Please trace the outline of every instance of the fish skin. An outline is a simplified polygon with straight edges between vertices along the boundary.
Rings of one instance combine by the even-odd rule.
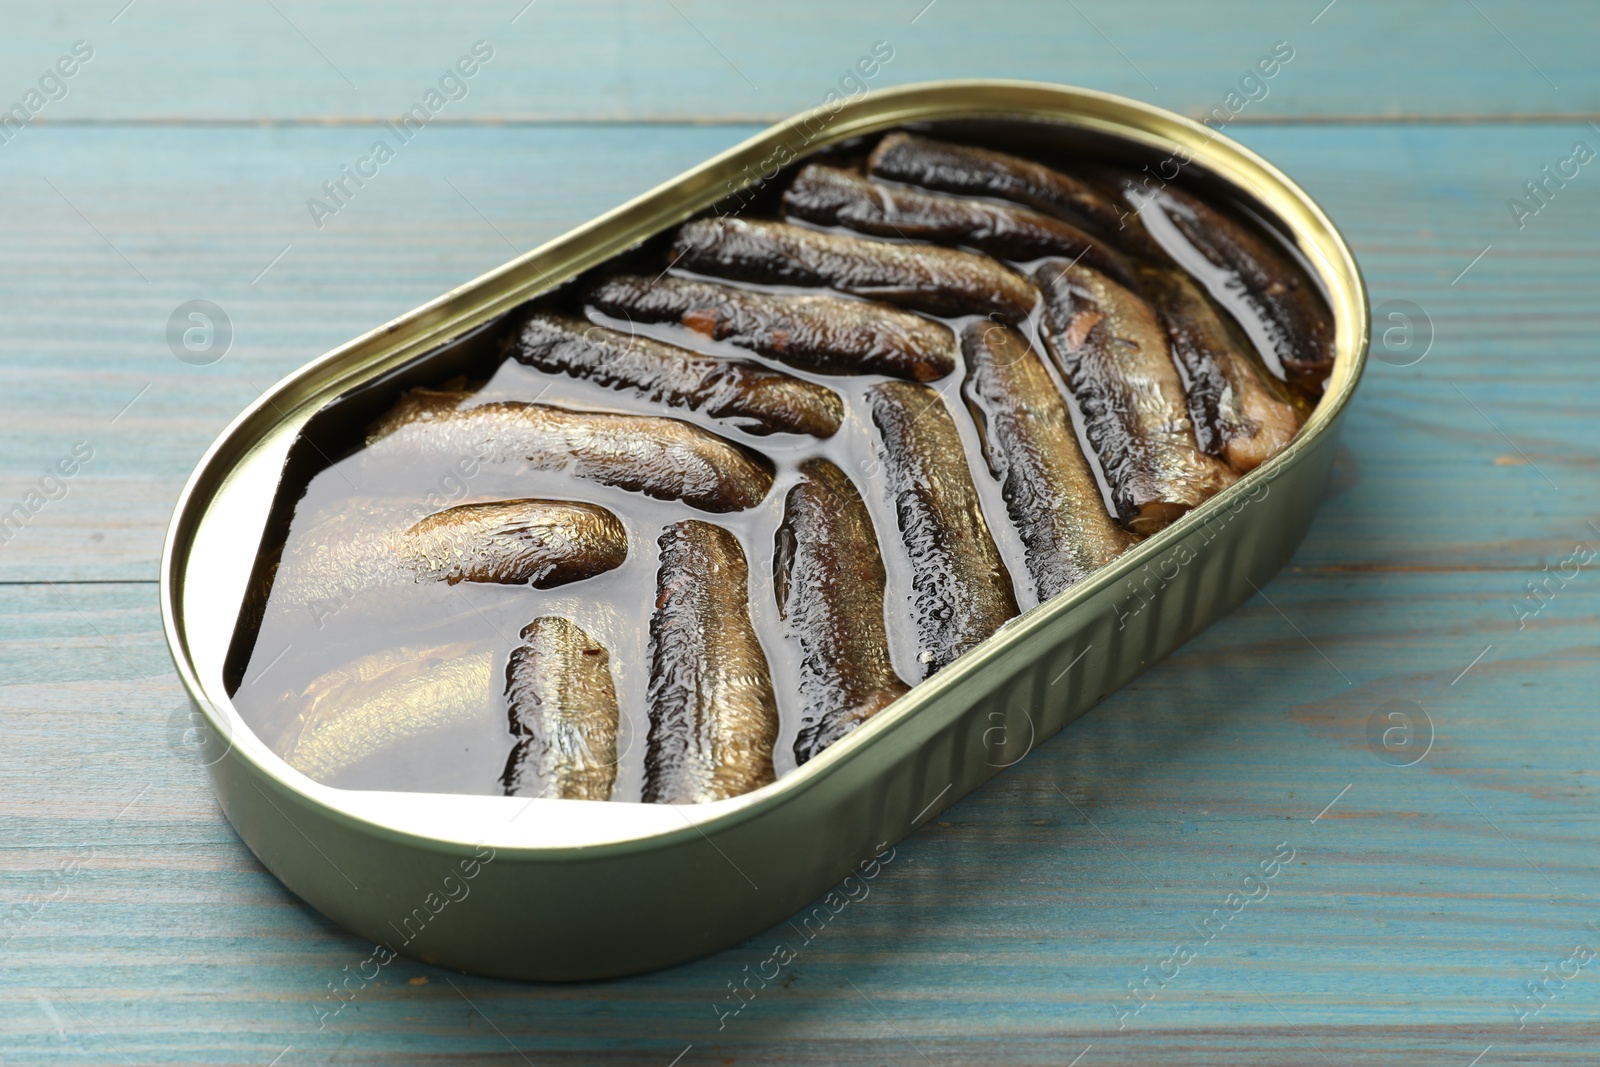
[[[521,631],[522,645],[512,652],[506,670],[506,692],[510,730],[518,738],[501,779],[507,796],[542,796],[558,799],[609,800],[616,780],[619,711],[608,651],[573,622],[555,615],[537,618]]]
[[[871,175],[939,191],[1008,200],[1108,235],[1121,230],[1123,214],[1112,199],[1088,183],[1047,166],[1008,153],[945,142],[897,130],[882,138],[867,160],[867,170]]]
[[[962,244],[1004,259],[1028,262],[1048,255],[1080,260],[1132,286],[1134,276],[1126,259],[1102,240],[1061,219],[1027,208],[885,185],[848,170],[813,163],[802,168],[783,195],[783,211],[820,225],[840,225],[870,235]]]
[[[995,324],[975,322],[961,335],[968,369],[962,392],[984,441],[984,453],[994,477],[1000,482],[1008,510],[1024,544],[1026,563],[1042,603],[1116,558],[1134,541],[1111,517],[1090,465],[1082,453],[1065,400],[1036,352],[1016,329]]]
[[[678,323],[714,340],[722,340],[805,370],[830,374],[876,373],[918,381],[934,381],[954,370],[957,347],[953,332],[942,324],[886,305],[825,294],[780,294],[747,290],[695,279],[666,275],[654,280],[639,276],[618,276],[601,281],[586,295],[589,302],[605,314],[634,321]]]
[[[722,217],[696,220],[679,227],[672,246],[673,264],[700,273],[752,282],[824,287],[937,315],[995,314],[1009,321],[1023,321],[1035,306],[1036,294],[1023,278],[988,256],[927,244],[901,244],[817,231],[786,223]]]
[[[650,715],[643,794],[646,803],[702,803],[741,795],[775,780],[772,753],[778,730],[777,706],[767,660],[749,615],[747,562],[737,539],[725,529],[698,519],[669,524],[660,539],[661,558],[655,611],[650,622],[651,672],[647,697]]]
[[[619,391],[627,391],[656,403],[699,411],[756,435],[784,432],[827,438],[838,430],[843,416],[843,401],[832,390],[753,361],[701,354],[644,336],[629,334],[556,312],[532,311],[507,338],[506,352],[519,362],[547,373],[562,373]]]
[[[984,519],[958,430],[938,393],[927,386],[885,381],[867,390],[874,423],[878,429],[887,489],[913,572],[913,610],[918,641],[918,659],[927,677],[987,638],[1019,611],[1010,577]]]
[[[1315,285],[1286,253],[1271,246],[1268,241],[1193,195],[1171,185],[1152,191],[1145,184],[1129,179],[1123,182],[1124,197],[1141,213],[1159,209],[1196,251],[1221,272],[1217,283],[1235,300],[1242,300],[1254,310],[1269,345],[1290,380],[1318,395],[1335,359],[1332,314]],[[1214,292],[1225,308],[1227,301]]]
[[[317,781],[325,782],[383,749],[404,740],[482,720],[490,713],[493,652],[464,643],[430,648],[402,648],[372,655],[317,678],[296,698],[302,710],[278,741],[275,750],[289,765]]]
[[[689,423],[672,418],[585,411],[516,401],[504,401],[461,407],[473,397],[469,392],[412,389],[368,429],[367,452],[377,457],[429,452],[455,456],[474,455],[489,463],[526,462],[541,470],[569,469],[577,477],[667,500],[680,500],[696,509],[716,513],[743,510],[760,503],[772,485],[774,470],[770,460],[759,453]]]
[[[627,530],[613,512],[588,502],[527,499],[460,505],[423,517],[404,533],[403,560],[422,580],[432,579],[454,584],[463,581],[508,584],[528,583],[536,588],[549,588],[588,578],[621,565],[627,554]]]
[[[627,533],[615,513],[589,503],[530,498],[453,506],[405,524],[408,514],[353,506],[294,535],[274,576],[272,593],[275,606],[294,607],[347,600],[370,590],[430,582],[523,584],[545,589],[585,579],[618,567],[627,555]]]
[[[809,459],[800,465],[802,478],[789,492],[776,542],[774,573],[776,600],[789,637],[800,647],[802,727],[793,746],[797,763],[804,763],[909,690],[891,665],[884,615],[886,575],[872,521],[859,492],[844,472],[827,459]]]
[[[1145,535],[1160,529],[1236,480],[1238,475],[1219,460],[1199,450],[1188,412],[1188,401],[1161,322],[1153,308],[1139,296],[1091,268],[1050,259],[1039,266],[1034,277],[1044,295],[1043,333],[1047,348],[1083,412],[1086,436],[1101,461],[1120,518],[1134,532]]]
[[[1294,406],[1277,395],[1282,386],[1268,378],[1235,342],[1224,320],[1198,287],[1185,273],[1146,267],[1140,272],[1144,291],[1151,296],[1164,321],[1175,358],[1186,373],[1189,408],[1200,450],[1224,459],[1238,471],[1245,474],[1281,451],[1296,434],[1301,422]]]

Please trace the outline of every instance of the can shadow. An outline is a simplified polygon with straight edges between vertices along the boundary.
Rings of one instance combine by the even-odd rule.
[[[892,861],[824,926],[815,917],[827,897],[737,948],[648,979],[660,995],[702,993],[703,1003],[686,1005],[684,1039],[727,1057],[794,1047],[796,1041],[826,1039],[847,1022],[852,1041],[912,1042],[924,1056],[961,1054],[915,1037],[943,997],[956,1001],[1012,988],[1017,979],[998,973],[1036,967],[1054,990],[1099,982],[1108,940],[1143,943],[1152,924],[1179,933],[1189,915],[1178,893],[1193,876],[1196,818],[1208,802],[1183,767],[1212,765],[1190,758],[1198,751],[1249,746],[1260,731],[1280,727],[1284,696],[1271,678],[1241,676],[1239,637],[1214,632],[1197,639],[898,844]],[[778,944],[793,947],[794,958],[780,967],[764,966]],[[1115,1033],[1116,1019],[1108,1010],[1091,1025]],[[1227,783],[1214,783],[1210,794],[1226,802]]]
[[[468,997],[519,1050],[534,1058],[584,1053],[623,1063],[632,1049],[641,1063],[663,1064],[693,1045],[695,1062],[818,1039],[818,1017],[850,1021],[854,1041],[896,1038],[896,1028],[915,1032],[904,998],[937,996],[954,960],[975,977],[989,964],[1011,964],[1028,943],[1049,945],[1053,983],[1073,984],[1074,950],[1105,937],[1106,912],[1093,901],[1143,916],[1160,907],[1183,817],[1151,820],[1149,812],[1183,792],[1173,770],[1237,717],[1276,714],[1263,692],[1221,709],[1201,697],[1234,676],[1231,668],[1198,668],[1187,662],[1157,667],[901,842],[880,860],[874,873],[845,883],[768,931],[707,958],[647,975],[578,984],[544,985],[468,977],[407,963],[438,984],[430,996],[442,1007],[462,1007]]]
[[[928,1017],[941,998],[1010,984],[987,969],[1037,966],[1052,990],[1099,986],[1107,952],[1136,954],[1152,928],[1181,930],[1187,915],[1178,891],[1194,877],[1195,849],[1215,848],[1192,836],[1207,804],[1229,805],[1229,783],[1205,780],[1217,762],[1251,758],[1269,732],[1287,728],[1281,677],[1240,669],[1273,634],[1242,612],[1202,635],[894,847],[871,873],[840,886],[772,929],[704,959],[641,976],[572,984],[521,983],[469,976],[403,959],[386,968],[384,992],[360,1003],[360,1029],[401,1035],[422,1028],[462,1052],[496,1057],[666,1064],[692,1046],[682,1065],[794,1048],[798,1041],[908,1041],[937,1057]],[[1112,1014],[1086,1020],[1080,1011],[1073,1035],[1116,1030]]]

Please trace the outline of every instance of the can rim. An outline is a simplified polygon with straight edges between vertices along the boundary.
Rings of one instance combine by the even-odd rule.
[[[336,394],[400,365],[711,204],[764,178],[759,174],[794,132],[821,123],[824,133],[807,137],[803,153],[906,123],[991,117],[1034,119],[1108,135],[1159,150],[1186,151],[1205,171],[1263,204],[1286,228],[1328,293],[1335,324],[1335,363],[1321,399],[1302,429],[1281,453],[1196,509],[1062,594],[1010,620],[999,632],[782,779],[742,796],[698,805],[604,805],[627,810],[636,829],[589,843],[533,844],[488,840],[496,850],[551,856],[572,852],[622,854],[666,846],[756,817],[763,809],[860,763],[882,738],[917,729],[917,711],[951,689],[974,684],[991,663],[1168,552],[1202,525],[1295,466],[1344,411],[1365,368],[1371,323],[1364,280],[1343,235],[1311,197],[1277,167],[1225,135],[1166,109],[1118,95],[1052,83],[999,79],[961,79],[901,85],[799,113],[586,223],[307,363],[275,384],[231,422],[205,452],[181,492],[162,548],[160,600],[164,635],[183,686],[212,729],[228,737],[242,728],[255,744],[233,745],[228,754],[279,791],[371,833],[450,851],[483,844],[482,825],[451,832],[415,829],[377,815],[352,798],[453,797],[457,795],[333,789],[304,777],[256,742],[224,694],[208,693],[187,638],[180,601],[195,535],[210,504],[260,446],[262,420],[295,428]],[[565,806],[564,815],[596,804],[540,798],[530,803]],[[463,797],[467,801],[505,801],[517,798]]]

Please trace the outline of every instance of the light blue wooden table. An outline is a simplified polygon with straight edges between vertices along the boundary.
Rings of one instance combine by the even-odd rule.
[[[19,102],[80,40],[93,56],[41,88],[38,115],[0,145],[0,513],[36,492],[48,498],[0,551],[0,1062],[24,1064],[1082,1064],[1584,1064],[1600,1061],[1600,966],[1576,946],[1599,948],[1600,562],[1576,563],[1600,547],[1600,161],[1531,202],[1523,188],[1583,143],[1600,151],[1600,13],[1584,2],[1004,3],[958,0],[758,6],[693,0],[471,4],[97,1],[8,5],[0,38],[0,107]],[[180,484],[211,438],[267,385],[309,358],[618,203],[823,96],[879,40],[895,52],[873,86],[971,74],[1038,78],[1108,88],[1198,116],[1221,104],[1249,65],[1281,39],[1295,57],[1228,128],[1319,196],[1355,246],[1381,317],[1409,309],[1419,333],[1389,332],[1348,419],[1337,482],[1295,562],[1254,600],[900,846],[866,899],[842,912],[775,983],[719,1029],[714,1008],[779,934],[694,964],[634,979],[565,987],[510,985],[398,960],[336,1016],[326,990],[371,951],[299,903],[241,845],[221,815],[190,746],[154,603],[159,541]],[[419,137],[319,230],[304,203],[480,39],[494,56]],[[168,350],[168,316],[192,298],[217,302],[234,330],[225,359],[192,367]],[[1209,940],[1198,926],[1277,847],[1295,857]],[[1368,724],[1397,710],[1416,727],[1405,750],[1371,740]],[[77,448],[74,477],[41,480]]]

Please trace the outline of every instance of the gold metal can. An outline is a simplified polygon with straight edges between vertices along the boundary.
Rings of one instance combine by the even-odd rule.
[[[183,491],[165,543],[161,589],[164,629],[179,675],[206,724],[204,752],[222,808],[245,842],[290,889],[324,914],[385,950],[485,975],[567,981],[621,975],[678,963],[739,942],[790,916],[852,871],[871,875],[890,847],[1248,597],[1286,562],[1308,527],[1330,473],[1340,421],[1366,360],[1369,312],[1363,284],[1349,248],[1319,206],[1272,165],[1213,130],[1155,107],[1103,93],[1040,83],[976,80],[908,85],[803,113],[563,236],[321,357],[277,384],[232,423],[207,452]],[[1287,449],[1202,506],[1057,597],[1023,615],[820,755],[773,783],[737,798],[691,806],[344,790],[317,784],[289,767],[248,730],[229,700],[225,677],[232,634],[295,440],[332,401],[412,381],[437,380],[473,351],[479,326],[715,203],[739,197],[812,151],[907,123],[936,131],[1000,130],[1008,140],[1139,166],[1178,168],[1242,203],[1298,250],[1332,305],[1336,361],[1316,410]]]

